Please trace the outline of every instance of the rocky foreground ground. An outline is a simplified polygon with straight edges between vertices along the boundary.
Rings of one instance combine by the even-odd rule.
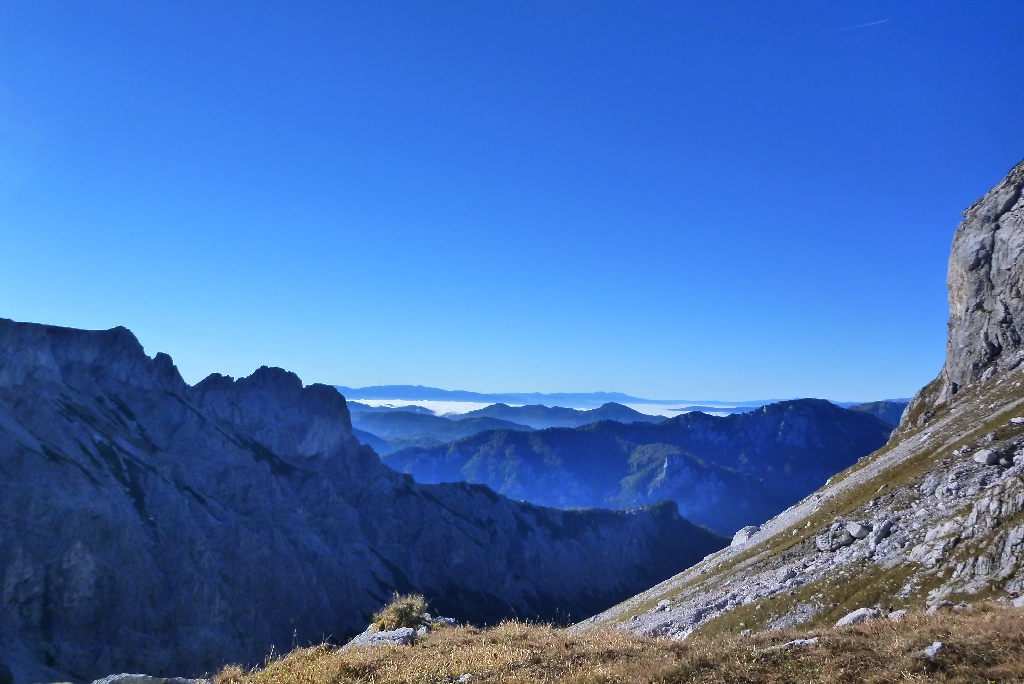
[[[992,602],[961,610],[915,611],[894,620],[881,618],[843,627],[787,628],[753,636],[723,635],[678,640],[638,635],[620,629],[604,628],[581,633],[522,623],[505,623],[492,629],[448,628],[433,631],[411,645],[384,645],[339,649],[327,646],[296,650],[253,671],[230,666],[214,677],[214,684],[343,684],[359,682],[395,683],[500,682],[505,684],[535,682],[638,682],[724,684],[790,682],[856,683],[895,682],[1004,682],[1024,680],[1024,612],[1007,604]]]

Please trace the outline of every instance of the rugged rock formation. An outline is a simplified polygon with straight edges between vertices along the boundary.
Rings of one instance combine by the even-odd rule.
[[[746,525],[761,523],[819,487],[826,479],[885,444],[894,427],[866,412],[846,410],[823,400],[807,399],[775,403],[744,413],[721,417],[692,412],[657,423],[604,421],[578,428],[554,428],[528,433],[505,431],[486,432],[444,445],[400,450],[385,457],[386,464],[413,475],[419,482],[449,482],[462,480],[484,484],[512,498],[565,508],[588,506],[624,508],[666,500],[676,501],[684,517],[727,535]]]
[[[997,186],[964,211],[964,219],[954,233],[947,280],[950,308],[946,361],[938,378],[915,398],[908,412],[915,425],[927,421],[935,406],[950,399],[961,388],[974,382],[1018,367],[1024,360],[1024,252],[1024,203],[1020,202],[1024,181],[1024,160]]]
[[[596,611],[682,569],[726,541],[681,519],[672,504],[630,512],[552,510],[510,501],[479,485],[422,486],[382,465],[374,452],[353,438],[345,399],[331,386],[304,386],[296,375],[268,367],[240,380],[214,375],[190,388],[165,353],[150,359],[129,330],[83,331],[0,320],[0,660],[13,670],[16,682],[92,678],[113,672],[146,672],[156,676],[196,676],[234,660],[250,664],[294,644],[343,639],[358,632],[394,590],[424,592],[438,610],[461,620],[488,622],[511,616],[553,619]]]
[[[796,624],[831,624],[856,610],[899,617],[906,608],[947,606],[984,597],[1018,601],[1024,590],[1024,368],[1021,361],[1022,227],[1024,162],[967,212],[954,237],[949,278],[951,312],[946,362],[938,378],[923,389],[908,406],[896,436],[886,446],[833,479],[830,484],[763,525],[758,531],[683,573],[583,624],[616,622],[638,632],[684,636],[692,632],[763,630]]]

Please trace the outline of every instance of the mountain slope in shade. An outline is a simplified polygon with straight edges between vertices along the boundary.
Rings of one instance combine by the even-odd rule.
[[[823,400],[809,399],[775,403],[746,413],[720,417],[691,412],[656,424],[603,421],[579,428],[554,428],[528,433],[504,431],[484,432],[446,445],[403,449],[386,456],[387,464],[424,482],[468,481],[482,483],[513,498],[559,507],[611,506],[628,507],[669,499],[676,501],[684,517],[721,532],[730,533],[743,526],[762,522],[819,486],[824,480],[885,443],[893,428],[870,414],[845,410]]]
[[[848,407],[852,410],[865,412],[877,417],[895,427],[900,423],[901,416],[909,403],[909,400],[889,400],[855,404]]]
[[[257,663],[272,649],[343,638],[363,629],[370,615],[395,591],[424,593],[440,613],[479,623],[509,618],[556,619],[589,614],[689,565],[725,542],[681,518],[672,504],[635,511],[562,511],[513,502],[477,484],[423,485],[382,465],[377,455],[354,438],[345,399],[331,386],[302,384],[296,375],[270,367],[238,380],[216,375],[188,387],[166,353],[150,359],[129,330],[85,331],[0,320],[0,550],[0,660],[14,672],[16,682],[87,680],[114,672],[142,671],[158,676],[203,674],[230,662]]]

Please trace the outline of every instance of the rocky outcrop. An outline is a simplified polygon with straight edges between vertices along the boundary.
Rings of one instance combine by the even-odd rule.
[[[215,375],[190,388],[165,353],[150,359],[129,330],[83,331],[0,320],[0,541],[0,660],[13,670],[15,681],[89,680],[112,672],[145,672],[155,676],[200,676],[230,662],[254,663],[291,645],[343,640],[360,630],[394,591],[424,593],[438,610],[466,622],[491,622],[508,617],[556,619],[595,611],[677,571],[727,542],[681,519],[673,504],[628,512],[555,510],[514,502],[476,485],[422,485],[382,465],[376,454],[353,437],[345,399],[332,387],[303,384],[295,374],[268,367],[240,380]]]
[[[946,402],[965,386],[1017,367],[1024,361],[1024,205],[1020,198],[1024,185],[1024,161],[1021,161],[999,184],[963,212],[964,219],[956,229],[951,250],[947,280],[950,309],[945,363],[938,378],[915,398],[905,415],[916,426],[928,420],[936,405]]]
[[[908,609],[958,609],[954,603],[985,597],[1017,602],[1024,591],[1024,367],[1021,363],[1021,279],[1024,275],[1021,191],[1024,180],[1024,162],[1000,184],[966,212],[954,239],[949,278],[951,312],[946,362],[939,377],[920,392],[906,409],[898,431],[886,446],[830,480],[829,484],[767,522],[748,541],[731,546],[688,570],[579,626],[612,622],[637,632],[683,637],[698,629],[705,633],[774,629],[796,624],[823,625],[884,613],[895,620]],[[650,609],[663,602],[667,609]]]

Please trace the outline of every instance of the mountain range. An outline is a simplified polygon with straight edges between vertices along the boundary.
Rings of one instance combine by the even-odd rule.
[[[254,664],[293,645],[343,639],[359,631],[394,591],[425,593],[437,610],[463,621],[490,623],[504,619],[561,620],[589,615],[683,569],[726,543],[725,539],[680,517],[672,502],[631,511],[561,510],[512,501],[479,484],[421,484],[384,466],[373,450],[354,439],[346,399],[332,386],[303,384],[295,374],[266,366],[240,380],[214,374],[192,387],[184,382],[168,354],[149,357],[127,328],[87,331],[0,320],[0,660],[17,682],[86,681],[114,672],[144,671],[158,676],[203,675],[231,662]]]
[[[385,456],[385,464],[412,475],[420,482],[480,482],[512,498],[563,508],[586,507],[628,508],[668,499],[677,502],[683,517],[728,535],[745,525],[762,522],[819,487],[826,479],[885,444],[894,427],[866,412],[843,409],[823,400],[804,399],[773,404],[745,413],[720,417],[694,412],[655,422],[622,423],[606,420],[575,428],[552,428],[531,432],[504,430],[484,432],[443,445],[405,448]]]
[[[358,388],[336,385],[337,389],[347,398],[355,400],[388,400],[466,402],[492,404],[496,403],[519,404],[541,404],[547,406],[560,406],[583,409],[596,408],[608,402],[659,405],[689,404],[696,405],[759,406],[770,402],[763,401],[725,402],[680,400],[645,399],[618,392],[562,393],[483,393],[461,390],[447,390],[416,385],[386,385]]]

